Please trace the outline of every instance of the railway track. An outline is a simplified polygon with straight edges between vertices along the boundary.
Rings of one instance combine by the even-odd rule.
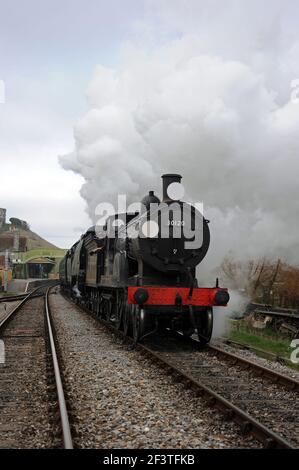
[[[11,311],[0,321],[0,337],[5,343],[5,364],[0,364],[0,448],[30,448],[57,447],[72,448],[72,442],[61,377],[57,356],[49,306],[49,293],[52,286],[44,285],[33,290]],[[37,293],[42,294],[36,298]]]
[[[22,294],[13,295],[9,295],[2,297],[0,297],[0,303],[14,301],[16,301],[24,299],[27,295],[32,293],[32,291],[27,292]]]
[[[14,295],[3,297],[0,298],[0,303],[6,303],[11,302],[20,301],[24,299],[30,294],[31,294],[31,298],[42,296],[45,294],[38,292],[29,291],[29,292],[22,294]]]
[[[20,301],[27,297],[30,293],[32,298],[35,296],[40,296],[45,294],[41,292],[39,292],[39,289],[41,289],[46,285],[53,285],[51,286],[57,285],[57,281],[55,280],[49,280],[44,282],[42,285],[32,288],[29,290],[27,290],[23,293],[0,296],[0,303],[5,303],[9,302]]]
[[[74,438],[75,448],[129,449],[136,448],[156,449],[247,448],[260,448],[261,444],[251,435],[242,436],[237,425],[233,421],[225,422],[221,417],[220,413],[208,408],[203,400],[199,400],[193,390],[185,388],[183,384],[173,379],[173,374],[167,375],[162,367],[158,367],[151,355],[143,358],[139,351],[129,342],[92,316],[87,314],[78,306],[59,295],[51,295],[50,302],[59,345],[59,355],[62,363]]]
[[[296,400],[296,393],[299,387],[298,381],[269,369],[212,345],[199,352],[197,341],[190,338],[186,339],[177,335],[165,334],[159,338],[149,339],[143,344],[139,344],[138,348],[143,352],[151,355],[171,373],[184,382],[205,398],[210,406],[214,406],[224,412],[226,418],[235,420],[241,427],[242,433],[251,433],[262,442],[266,448],[294,448],[299,446],[297,427],[299,415],[299,404]]]
[[[221,342],[235,349],[239,350],[248,351],[254,353],[256,356],[261,357],[265,359],[271,360],[271,362],[276,362],[282,365],[291,366],[294,364],[288,358],[280,356],[269,351],[247,344],[243,343],[223,337],[222,339],[221,337]]]
[[[262,366],[216,346],[211,345],[204,350],[199,350],[196,340],[166,331],[162,334],[153,338],[149,337],[142,343],[138,343],[137,348],[141,353],[151,357],[170,374],[177,380],[182,382],[198,395],[205,399],[208,405],[219,409],[227,420],[233,420],[240,425],[242,433],[246,434],[250,433],[261,442],[265,448],[286,448],[290,449],[299,447],[297,427],[299,415],[298,391],[299,381]],[[123,332],[114,328],[111,324],[100,318],[101,322],[133,344],[133,339],[124,336]]]
[[[253,370],[258,376],[267,378],[274,383],[279,384],[285,386],[289,390],[293,391],[298,392],[299,388],[299,382],[296,378],[283,374],[279,372],[266,367],[262,365],[233,353],[224,349],[219,345],[217,346],[210,343],[209,349],[212,353],[225,359],[231,364],[235,366],[240,366],[248,370],[249,369]]]

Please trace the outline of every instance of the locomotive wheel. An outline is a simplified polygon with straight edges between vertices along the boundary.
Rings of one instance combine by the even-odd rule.
[[[191,336],[194,332],[194,328],[192,326],[188,326],[190,327],[187,327],[182,330],[183,336],[187,338]]]
[[[209,342],[211,338],[212,334],[213,326],[213,313],[212,309],[208,308],[205,312],[200,313],[200,324],[197,330],[200,348],[204,348]]]
[[[90,308],[93,311],[91,312],[97,313],[96,310],[96,294],[94,291],[91,293]]]
[[[141,337],[143,333],[142,330],[144,328],[142,328],[144,320],[144,310],[139,308],[141,307],[136,305],[132,305],[132,311],[131,309],[132,316],[133,336],[134,342],[137,343]]]
[[[117,329],[121,329],[121,328],[123,321],[124,312],[126,304],[125,300],[125,296],[123,292],[119,292],[117,296],[116,309],[115,314],[115,318],[114,322],[115,326]]]
[[[110,303],[108,299],[102,298],[101,302],[100,313],[100,317],[107,321],[109,321],[111,312],[111,307]]]
[[[97,317],[101,316],[100,315],[100,295],[98,291],[95,295],[95,309],[94,311]]]
[[[130,336],[132,331],[131,312],[131,305],[125,304],[125,306],[123,314],[123,329],[124,333],[126,336]]]
[[[146,310],[145,308],[142,308],[137,305],[132,305],[132,315],[133,337],[135,344],[146,335],[153,331],[153,319]]]

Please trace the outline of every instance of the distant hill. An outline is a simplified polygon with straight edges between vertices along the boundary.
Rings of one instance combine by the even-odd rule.
[[[58,249],[55,245],[47,241],[31,230],[29,224],[24,220],[12,216],[7,223],[6,220],[6,208],[0,208],[0,252],[7,250],[14,252],[25,252],[36,249]]]
[[[57,249],[58,247],[44,239],[34,232],[29,229],[17,228],[13,228],[15,229],[0,231],[0,251],[3,251],[7,249],[13,251],[28,251],[34,249]]]
[[[27,242],[28,244],[27,249],[29,250],[39,248],[46,248],[57,249],[58,247],[44,239],[40,236],[34,232],[30,230],[26,230],[26,231],[21,229],[20,232],[20,237],[22,236],[27,237]]]

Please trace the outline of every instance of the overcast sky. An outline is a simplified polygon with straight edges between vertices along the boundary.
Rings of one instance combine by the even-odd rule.
[[[229,199],[224,197],[221,184],[216,185],[205,176],[209,170],[215,176],[213,164],[218,167],[225,161],[222,155],[226,142],[235,144],[226,154],[233,157],[227,168],[244,168],[245,174],[248,168],[236,158],[243,154],[247,163],[246,151],[259,160],[267,154],[272,155],[279,146],[275,142],[276,135],[286,139],[290,162],[277,167],[264,158],[265,174],[269,176],[269,185],[258,184],[258,189],[265,188],[264,207],[268,208],[276,193],[273,186],[282,168],[290,168],[290,175],[285,174],[285,199],[280,204],[284,208],[290,194],[290,180],[295,196],[291,199],[297,201],[297,172],[290,165],[298,161],[298,108],[290,103],[291,81],[299,78],[299,3],[293,0],[0,0],[0,80],[3,80],[6,88],[5,104],[0,103],[0,207],[7,207],[8,216],[27,220],[35,232],[61,247],[69,247],[92,222],[86,212],[86,203],[98,194],[97,186],[108,180],[106,173],[103,179],[102,168],[114,172],[114,161],[109,161],[111,139],[100,142],[101,132],[107,132],[116,141],[132,129],[125,129],[129,119],[125,119],[122,126],[109,110],[111,105],[123,109],[134,123],[139,145],[134,136],[123,159],[131,158],[132,171],[141,170],[141,177],[146,173],[150,180],[155,179],[163,165],[167,168],[177,150],[177,162],[183,162],[185,145],[193,141],[174,130],[179,122],[183,128],[188,121],[196,129],[191,161],[201,154],[202,141],[197,145],[198,129],[206,130],[206,115],[210,133],[204,134],[207,158],[198,167],[201,185],[214,208],[222,202],[226,209],[241,202],[244,175],[237,177],[228,186],[232,188]],[[154,179],[139,163],[146,144],[156,154],[156,173]],[[261,140],[259,134],[261,128],[255,117],[265,118],[272,125],[267,144],[264,145],[265,130]],[[147,132],[150,122],[153,129],[157,121],[175,126],[167,132],[162,128],[158,141],[155,134]],[[222,113],[210,116],[210,103],[206,112],[203,104],[209,95],[205,91],[205,86]],[[68,166],[74,171],[67,171],[60,166],[58,157],[76,151]],[[198,187],[198,180],[191,164],[184,175]],[[200,89],[197,90],[198,110],[193,105],[193,89],[203,80]],[[78,192],[85,182],[85,201]],[[100,139],[94,146],[93,128]],[[144,161],[151,163],[151,153],[144,155]],[[124,172],[119,174],[125,184],[127,176]],[[217,151],[222,159],[213,161]],[[77,129],[77,140],[75,146],[74,127]],[[277,172],[273,174],[267,171],[270,166]],[[220,150],[210,146],[219,142]],[[225,125],[234,116],[234,124]],[[290,220],[293,220],[293,206],[290,211]],[[207,163],[207,170],[199,172]],[[253,170],[258,165],[253,161]],[[259,182],[256,176],[251,181]],[[260,148],[254,148],[255,141]]]
[[[139,0],[87,0],[0,0],[0,80],[5,81],[5,104],[0,104],[0,207],[7,207],[8,218],[14,216],[27,220],[31,225],[32,229],[59,246],[68,247],[91,222],[84,211],[85,203],[79,195],[82,178],[62,169],[58,162],[58,155],[71,151],[74,145],[73,136],[73,125],[85,110],[85,92],[93,71],[97,64],[112,66],[117,60],[119,46],[132,32],[145,13],[144,2]]]

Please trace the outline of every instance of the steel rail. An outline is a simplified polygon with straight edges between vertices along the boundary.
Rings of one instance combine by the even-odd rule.
[[[262,365],[233,353],[213,344],[209,343],[206,350],[210,351],[216,355],[222,355],[224,359],[231,361],[233,365],[239,364],[248,368],[254,369],[259,376],[264,376],[270,379],[275,383],[279,383],[284,385],[290,390],[299,390],[299,381],[296,379],[273,370],[266,367]],[[182,335],[178,333],[178,337],[183,341],[192,344],[197,348],[198,341],[191,337],[186,338]]]
[[[14,314],[18,312],[21,308],[27,301],[28,300],[35,297],[34,295],[36,291],[46,287],[46,285],[41,285],[43,286],[39,286],[28,293],[21,301],[18,305],[16,305],[14,309],[10,312],[1,320],[0,321],[0,330],[14,315]]]
[[[49,298],[48,298],[51,287],[49,287],[46,292],[45,299],[45,308],[47,325],[52,359],[55,378],[57,395],[58,399],[59,408],[61,425],[64,445],[64,449],[73,449],[73,445],[68,414],[65,397],[59,365],[55,344],[52,326],[50,310],[49,303]]]
[[[260,376],[265,376],[269,378],[276,383],[280,383],[284,385],[291,390],[299,390],[299,381],[293,378],[276,371],[270,369],[266,367],[256,363],[233,353],[225,350],[218,346],[212,344],[208,344],[208,349],[218,355],[221,355],[225,358],[234,362],[234,364],[239,363],[239,364],[255,370]]]
[[[27,301],[37,297],[34,292],[47,287],[47,291],[41,295],[45,295],[45,314],[47,325],[48,336],[49,340],[54,373],[56,385],[56,389],[58,401],[61,425],[63,441],[65,449],[73,449],[72,437],[71,436],[69,421],[65,399],[62,383],[61,375],[58,362],[53,332],[51,322],[49,303],[49,295],[50,289],[56,285],[47,286],[48,282],[45,285],[39,286],[26,295],[20,303],[0,321],[0,331],[13,317]]]
[[[287,358],[276,354],[266,350],[250,345],[246,343],[237,342],[237,341],[226,338],[222,338],[223,343],[224,343],[236,349],[240,349],[245,350],[255,353],[261,357],[263,357],[271,360],[272,361],[278,362],[283,364],[290,365],[289,366],[293,364],[290,359]]]
[[[21,300],[28,296],[28,294],[33,294],[37,290],[41,288],[46,286],[47,284],[51,284],[53,287],[58,284],[58,280],[47,280],[49,281],[44,281],[44,284],[43,284],[23,293],[18,294],[1,296],[0,299],[0,303],[15,301]],[[45,294],[38,294],[35,296],[43,295]]]
[[[31,294],[31,290],[29,293],[17,295],[15,296],[1,297],[0,299],[0,303],[8,303],[14,301],[22,300],[23,299],[29,294]],[[43,295],[45,294],[39,293],[41,294],[37,293],[31,296],[31,298],[38,297]]]
[[[100,318],[93,312],[86,307],[76,304],[81,309],[89,313],[102,324],[106,326],[111,331],[127,341],[138,350],[148,356],[152,357],[166,369],[171,372],[171,375],[184,382],[198,391],[200,395],[205,395],[208,399],[208,405],[217,407],[224,415],[226,419],[232,420],[241,426],[241,431],[245,434],[249,433],[257,438],[267,448],[292,449],[296,448],[291,443],[261,423],[237,406],[213,390],[190,375],[178,368],[166,359],[150,348],[141,343],[135,344],[133,338],[126,336],[123,331],[116,328],[110,323]],[[199,341],[188,338],[194,345]],[[63,294],[66,299],[71,300],[70,297]]]
[[[26,293],[16,295],[12,295],[1,297],[0,298],[0,303],[2,302],[6,302],[18,300],[22,300],[26,295],[30,293],[30,292]]]
[[[215,392],[209,387],[196,380],[191,375],[184,372],[172,364],[167,359],[163,358],[157,353],[141,343],[137,343],[137,348],[148,355],[152,356],[159,362],[180,377],[190,385],[200,390],[209,397],[208,404],[211,406],[216,406],[220,411],[224,411],[227,419],[231,419],[241,425],[241,429],[244,434],[250,433],[254,435],[258,440],[262,441],[266,448],[270,448],[293,449],[292,444],[264,425],[222,396]]]
[[[291,319],[295,320],[299,320],[299,314],[297,313],[278,312],[271,311],[265,310],[259,310],[257,309],[253,311],[253,313],[260,314],[266,316],[278,317],[283,318]]]

